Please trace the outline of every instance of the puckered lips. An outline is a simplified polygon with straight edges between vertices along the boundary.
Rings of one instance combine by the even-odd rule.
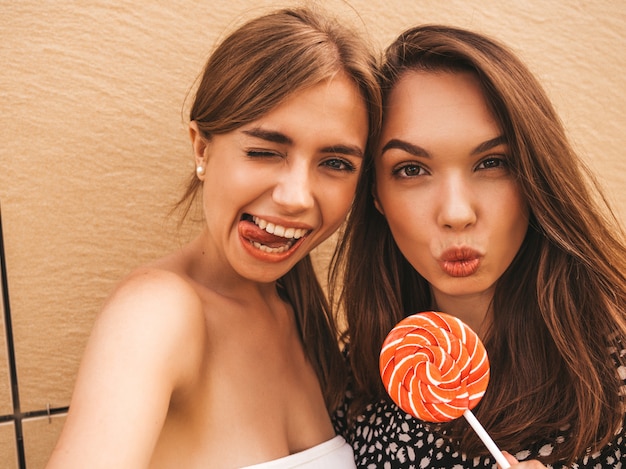
[[[250,254],[261,260],[277,262],[283,260],[292,255],[310,232],[311,230],[300,227],[279,225],[249,214],[244,214],[241,219],[238,226],[239,234],[243,241],[243,245]]]
[[[439,264],[442,270],[448,275],[455,277],[467,277],[472,275],[478,270],[481,260],[481,254],[477,251],[468,247],[455,247],[447,249],[443,252],[439,260]]]

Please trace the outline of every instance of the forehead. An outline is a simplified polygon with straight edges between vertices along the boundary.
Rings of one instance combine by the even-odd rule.
[[[368,131],[368,117],[366,103],[356,83],[341,73],[332,78],[294,92],[274,108],[254,121],[241,127],[238,131],[250,134],[250,129],[261,129],[264,135],[275,134],[282,134],[282,142],[274,139],[277,143],[312,142],[321,142],[359,146],[364,146]],[[259,136],[259,130],[254,135]]]
[[[400,133],[417,137],[435,136],[442,132],[449,136],[471,133],[483,134],[490,138],[492,133],[500,133],[500,128],[489,106],[477,76],[473,72],[425,71],[407,71],[400,79],[389,94],[385,108],[385,116],[383,128],[383,135]]]

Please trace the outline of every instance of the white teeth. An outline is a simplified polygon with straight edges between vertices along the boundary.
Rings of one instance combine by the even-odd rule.
[[[252,244],[258,249],[265,252],[270,253],[281,253],[287,250],[288,250],[291,245],[283,246],[276,248],[272,248],[265,245],[263,245],[257,242],[253,242]]]
[[[307,233],[307,229],[295,228],[287,228],[283,226],[270,223],[258,217],[254,216],[253,218],[253,222],[262,229],[271,234],[282,237],[292,239],[298,239],[302,237]]]

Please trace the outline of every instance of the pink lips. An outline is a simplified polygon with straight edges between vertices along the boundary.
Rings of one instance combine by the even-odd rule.
[[[465,277],[470,276],[477,271],[481,260],[481,254],[475,250],[468,247],[456,247],[445,250],[439,260],[439,265],[446,274],[455,277]]]

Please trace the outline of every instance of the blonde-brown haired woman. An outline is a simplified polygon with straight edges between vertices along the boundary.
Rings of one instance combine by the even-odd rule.
[[[386,395],[379,376],[378,357],[385,336],[405,315],[435,309],[459,317],[477,332],[488,349],[492,380],[475,413],[500,448],[525,461],[519,467],[611,467],[620,467],[626,457],[626,439],[623,428],[626,342],[626,254],[623,229],[610,211],[584,165],[569,144],[562,125],[539,83],[513,53],[488,37],[465,30],[443,26],[420,26],[404,31],[388,49],[383,67],[384,122],[374,165],[364,170],[334,278],[345,260],[343,300],[348,322],[348,354],[353,376],[351,400],[337,415],[337,424],[353,446],[358,467],[492,468],[497,464],[463,418],[446,424],[425,424],[401,411]]]
[[[112,294],[96,322],[81,365],[67,420],[47,468],[130,468],[347,467],[355,467],[351,448],[334,431],[329,414],[340,401],[345,373],[328,305],[313,270],[308,253],[337,230],[351,207],[370,132],[376,132],[380,119],[380,94],[373,57],[354,33],[327,17],[307,9],[285,9],[253,19],[229,35],[208,59],[191,111],[190,133],[195,162],[194,175],[182,202],[183,207],[199,195],[205,224],[198,237],[172,254],[130,274]]]

